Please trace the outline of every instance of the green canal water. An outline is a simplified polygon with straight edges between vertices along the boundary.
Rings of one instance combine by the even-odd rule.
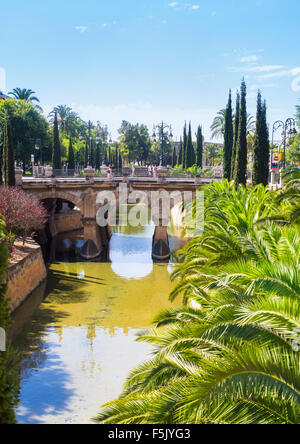
[[[49,270],[48,280],[15,312],[12,333],[14,345],[21,353],[21,381],[20,402],[16,412],[19,424],[64,424],[91,423],[93,418],[99,411],[102,404],[118,397],[128,374],[133,368],[151,355],[151,349],[148,345],[136,342],[136,337],[139,332],[151,325],[154,317],[159,311],[171,307],[168,296],[173,286],[170,280],[171,264],[154,264],[151,258],[152,238],[154,228],[151,224],[143,229],[114,230],[107,256],[102,262],[82,262],[76,254],[82,243],[81,233],[61,236],[57,240]],[[171,237],[171,248],[173,252],[183,246],[183,240]]]

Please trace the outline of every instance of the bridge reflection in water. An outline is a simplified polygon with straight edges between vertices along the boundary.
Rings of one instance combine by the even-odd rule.
[[[132,368],[146,359],[150,352],[149,345],[135,342],[137,332],[150,326],[154,317],[158,312],[171,306],[167,296],[174,285],[169,281],[172,264],[164,264],[153,263],[151,256],[152,236],[155,227],[150,224],[140,230],[129,228],[115,228],[106,258],[110,261],[105,263],[105,257],[92,262],[83,262],[78,255],[83,239],[81,231],[71,237],[64,235],[57,237],[56,257],[50,265],[48,282],[37,290],[16,313],[13,328],[14,343],[22,353],[21,373],[22,379],[18,417],[19,423],[90,423],[91,419],[99,410],[100,405],[119,396],[126,378]],[[174,243],[170,237],[171,250]],[[175,242],[184,243],[183,239]]]

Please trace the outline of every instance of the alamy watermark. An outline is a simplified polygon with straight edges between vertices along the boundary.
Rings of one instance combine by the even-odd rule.
[[[0,352],[5,352],[6,350],[6,333],[4,329],[0,327]]]
[[[6,73],[5,69],[0,66],[0,92],[1,92],[5,93],[6,91]]]
[[[300,328],[298,328],[296,329],[297,337],[294,341],[293,339],[292,345],[292,348],[294,352],[300,352]]]
[[[129,190],[127,184],[120,184],[118,190],[115,192],[107,190],[98,192],[96,202],[100,207],[97,213],[97,224],[102,227],[109,225],[114,226],[130,226],[134,227],[143,226],[147,226],[149,222],[149,208],[155,226],[161,226],[166,227],[170,224],[171,211],[175,209],[176,215],[173,219],[174,226],[179,227],[187,227],[191,229],[195,229],[199,232],[203,232],[204,228],[204,192],[199,190],[196,194],[191,191],[170,191],[165,190],[155,191]]]

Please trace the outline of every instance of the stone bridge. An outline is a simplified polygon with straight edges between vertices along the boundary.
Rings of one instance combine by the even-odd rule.
[[[53,179],[49,181],[37,180],[23,180],[22,187],[25,192],[46,203],[49,214],[49,223],[50,231],[55,235],[54,218],[57,199],[72,203],[80,211],[84,232],[84,245],[81,252],[82,257],[88,260],[94,259],[100,255],[104,246],[108,244],[111,236],[111,231],[109,225],[101,226],[97,222],[97,215],[100,209],[106,205],[106,216],[107,220],[110,212],[122,203],[128,203],[120,200],[120,187],[126,187],[129,197],[132,193],[137,196],[135,204],[140,202],[139,193],[147,197],[148,205],[153,207],[155,198],[167,194],[172,196],[176,195],[178,199],[186,199],[187,194],[195,198],[197,189],[203,184],[198,180],[173,180],[160,183],[148,180],[126,183],[120,183],[106,180],[99,183],[85,179],[80,181],[64,180],[60,181]],[[155,229],[153,240],[152,257],[157,260],[165,260],[170,258],[170,252],[167,228],[169,220],[163,213],[160,205],[158,214],[155,218]],[[170,210],[176,205],[176,198],[170,199]],[[102,197],[107,195],[106,202]]]

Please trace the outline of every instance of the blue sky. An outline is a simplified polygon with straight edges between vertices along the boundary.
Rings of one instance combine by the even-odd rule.
[[[244,75],[247,81],[249,112],[255,113],[256,92],[259,87],[268,103],[270,123],[293,115],[300,96],[300,73],[299,26],[300,0],[192,0],[191,2],[166,0],[60,0],[12,0],[1,5],[0,51],[0,87],[8,91],[17,86],[35,89],[45,111],[58,104],[69,104],[85,119],[99,120],[108,124],[115,138],[122,119],[151,125],[163,119],[173,124],[175,136],[179,137],[185,120],[191,120],[194,126],[202,123],[206,140],[210,139],[209,127],[216,112],[226,104],[229,87],[237,90]]]

